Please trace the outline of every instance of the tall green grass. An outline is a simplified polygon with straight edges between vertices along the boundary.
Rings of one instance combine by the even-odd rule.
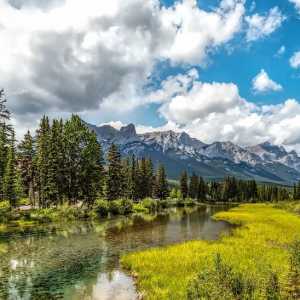
[[[137,287],[146,299],[278,299],[298,299],[297,287],[299,280],[300,268],[293,266],[292,257],[297,251],[290,251],[300,238],[300,219],[295,213],[266,204],[245,204],[226,212],[218,213],[213,217],[217,220],[224,220],[240,226],[233,230],[232,235],[222,236],[218,242],[194,241],[163,248],[159,248],[131,254],[121,257],[122,265],[137,277]],[[208,298],[204,295],[216,295],[212,298]],[[216,258],[219,258],[219,263],[216,263]],[[220,273],[221,269],[224,274]]]

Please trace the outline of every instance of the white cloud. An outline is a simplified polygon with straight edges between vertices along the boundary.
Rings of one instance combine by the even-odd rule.
[[[288,1],[292,3],[296,6],[295,7],[300,14],[300,0],[290,0]]]
[[[233,84],[219,83],[211,83],[194,82],[192,89],[191,89],[172,98],[172,99],[162,106],[160,110],[163,116],[169,120],[183,124],[195,119],[202,119],[212,112],[215,113],[225,113],[230,109],[239,105],[242,105],[243,100],[239,95],[237,86]]]
[[[300,67],[300,50],[299,52],[295,52],[293,56],[290,59],[290,63],[291,67],[295,68],[296,69]]]
[[[48,111],[79,112],[98,109],[100,104],[104,110],[113,106],[124,110],[143,104],[144,88],[153,72],[157,62],[169,60],[173,64],[204,64],[210,52],[231,40],[240,29],[244,12],[243,0],[222,0],[220,6],[209,12],[198,7],[195,0],[183,0],[167,8],[161,5],[159,0],[117,0],[105,1],[91,0],[87,3],[79,0],[53,0],[49,1],[23,0],[0,0],[1,19],[0,24],[0,45],[2,62],[0,73],[2,84],[7,92],[13,112],[17,115],[34,114],[39,115]]]
[[[285,54],[286,50],[286,48],[283,44],[278,50],[275,55],[275,57],[280,57]]]
[[[248,26],[246,37],[247,41],[249,42],[257,40],[261,38],[263,38],[271,34],[279,28],[282,24],[286,18],[279,9],[278,7],[274,7],[267,13],[269,14],[263,15],[255,14],[251,16],[246,16],[245,20]]]
[[[215,48],[231,40],[241,27],[245,8],[242,0],[225,0],[221,1],[220,7],[214,11],[209,12],[199,9],[196,0],[185,0],[176,2],[174,6],[166,9],[162,9],[162,22],[173,33],[174,39],[168,49],[162,54],[174,63],[193,64],[205,64],[208,53]]]
[[[263,93],[271,91],[280,91],[282,90],[282,86],[271,79],[264,69],[262,69],[259,74],[257,74],[255,78],[252,81],[252,86],[254,91],[259,93]]]
[[[295,149],[300,142],[300,103],[294,99],[290,99],[281,104],[260,106],[248,101],[240,96],[238,88],[234,83],[205,83],[195,79],[190,83],[190,87],[166,99],[159,110],[169,124],[177,131],[183,130],[206,143],[210,143],[216,141],[231,141],[241,145],[252,145],[269,140],[277,144],[282,144]],[[174,78],[170,77],[169,80],[174,82]],[[156,128],[150,128],[152,132]]]

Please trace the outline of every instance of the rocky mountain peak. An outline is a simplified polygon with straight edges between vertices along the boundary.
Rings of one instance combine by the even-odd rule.
[[[120,133],[123,137],[128,138],[136,137],[137,133],[136,134],[136,129],[134,124],[131,123],[126,126],[125,126],[120,129]]]

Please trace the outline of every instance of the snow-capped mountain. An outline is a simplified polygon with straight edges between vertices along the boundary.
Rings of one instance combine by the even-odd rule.
[[[300,179],[300,158],[295,151],[287,152],[284,147],[265,143],[251,147],[244,148],[229,142],[217,142],[210,144],[206,144],[196,139],[191,137],[185,132],[180,133],[172,131],[152,132],[141,134],[137,134],[133,123],[125,126],[118,130],[108,125],[96,126],[88,124],[89,128],[96,133],[105,154],[112,143],[118,144],[123,156],[135,154],[138,157],[146,156],[151,157],[155,164],[162,162],[166,166],[169,177],[176,179],[184,169],[188,170],[190,173],[194,172],[207,178],[214,179],[223,178],[224,176],[233,175],[245,179],[254,178],[260,181],[265,181],[291,184]]]

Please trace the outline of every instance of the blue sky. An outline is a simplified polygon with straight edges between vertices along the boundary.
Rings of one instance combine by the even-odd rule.
[[[252,13],[265,14],[274,7],[278,7],[286,17],[284,24],[269,36],[251,43],[247,43],[242,35],[238,35],[225,47],[221,47],[210,56],[210,61],[206,67],[194,66],[199,72],[201,81],[210,82],[233,82],[239,87],[240,95],[250,101],[261,105],[268,104],[279,104],[290,98],[300,99],[300,70],[296,70],[291,67],[289,61],[291,57],[295,52],[300,50],[300,39],[295,38],[295,33],[300,31],[300,17],[292,3],[290,3],[286,0],[271,0],[267,1],[250,1],[246,2],[246,6],[249,11],[255,2],[255,7]],[[138,109],[135,115],[125,116],[121,118],[124,123],[131,122],[154,126],[162,126],[166,121],[157,112],[159,105],[153,104]],[[283,86],[283,90],[279,92],[254,93],[252,86],[252,79],[259,73],[261,69],[265,70],[273,80],[279,83]],[[171,75],[175,75],[188,69],[190,66],[171,67],[168,63],[157,65],[161,80]],[[198,2],[199,7],[208,11],[213,10],[220,1],[203,0]],[[169,7],[173,5],[175,1],[163,0],[161,4]],[[278,52],[281,47],[285,47],[285,52],[279,55]]]
[[[300,29],[300,0],[270,0],[266,1],[250,0],[181,0],[177,1],[163,0],[113,0],[109,1],[51,0],[47,1],[29,0],[0,0],[0,52],[3,62],[0,72],[1,84],[6,91],[19,137],[28,127],[34,131],[42,114],[47,114],[54,117],[68,117],[72,112],[81,115],[85,120],[94,124],[109,123],[117,127],[131,122],[136,124],[139,132],[151,130],[171,130],[184,131],[208,143],[217,140],[230,140],[243,146],[268,141],[300,150],[300,41],[297,36]]]

